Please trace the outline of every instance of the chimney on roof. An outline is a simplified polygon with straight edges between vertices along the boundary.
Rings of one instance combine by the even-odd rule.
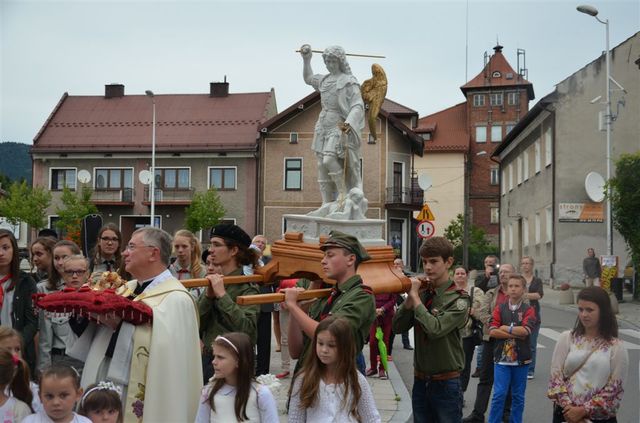
[[[226,74],[223,82],[214,82],[210,83],[210,97],[227,97],[229,94],[229,84],[226,80]]]
[[[503,46],[499,44],[498,44],[492,49],[496,52],[494,53],[501,53],[503,48]]]
[[[114,83],[105,85],[105,98],[115,98],[124,97],[124,88],[125,88],[123,84]]]

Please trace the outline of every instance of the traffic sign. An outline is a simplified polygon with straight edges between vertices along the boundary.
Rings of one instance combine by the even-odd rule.
[[[435,216],[434,215],[427,204],[425,202],[422,209],[416,219],[420,221],[424,221],[428,220],[431,221],[435,220]]]
[[[435,233],[435,228],[434,223],[428,220],[423,220],[417,225],[416,229],[418,236],[425,239],[427,238],[431,238]]]

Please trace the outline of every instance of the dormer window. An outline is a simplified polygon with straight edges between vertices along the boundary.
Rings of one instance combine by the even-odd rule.
[[[495,71],[492,73],[492,77],[495,78],[499,78],[501,77],[501,73],[499,71]]]
[[[423,140],[426,141],[430,141],[431,139],[431,133],[427,132],[420,134]]]

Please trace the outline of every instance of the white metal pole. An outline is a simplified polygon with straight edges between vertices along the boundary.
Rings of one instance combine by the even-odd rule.
[[[607,18],[604,22],[606,29],[606,112],[606,143],[607,155],[606,159],[607,185],[610,181],[611,177],[611,126],[612,122],[611,99],[611,86],[610,63],[609,29],[609,21]],[[609,184],[607,190],[607,255],[613,255],[612,225],[612,212],[610,196],[611,196],[611,188]]]
[[[151,195],[150,202],[151,226],[154,227],[155,225],[155,157],[156,135],[156,110],[155,97],[152,96],[152,107],[153,111],[152,130],[152,152],[151,156],[152,160],[151,166],[151,170],[150,195]]]

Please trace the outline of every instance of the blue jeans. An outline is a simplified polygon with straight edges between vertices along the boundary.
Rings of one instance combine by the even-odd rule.
[[[364,356],[362,352],[359,352],[356,356],[356,364],[358,371],[364,375],[366,375],[366,365]]]
[[[529,365],[528,374],[530,375],[534,375],[535,371],[536,358],[537,346],[537,341],[540,329],[540,324],[537,324],[534,328],[529,337],[531,345],[531,356],[532,360]]]
[[[510,418],[510,423],[522,423],[523,417],[527,379],[528,365],[510,366],[506,365],[494,364],[494,378],[493,393],[488,423],[500,423],[502,420],[505,399],[510,388],[512,398]]]
[[[416,423],[459,423],[462,419],[463,394],[459,377],[442,381],[425,381],[420,379],[414,378],[414,383],[412,391],[412,399],[413,421]]]

